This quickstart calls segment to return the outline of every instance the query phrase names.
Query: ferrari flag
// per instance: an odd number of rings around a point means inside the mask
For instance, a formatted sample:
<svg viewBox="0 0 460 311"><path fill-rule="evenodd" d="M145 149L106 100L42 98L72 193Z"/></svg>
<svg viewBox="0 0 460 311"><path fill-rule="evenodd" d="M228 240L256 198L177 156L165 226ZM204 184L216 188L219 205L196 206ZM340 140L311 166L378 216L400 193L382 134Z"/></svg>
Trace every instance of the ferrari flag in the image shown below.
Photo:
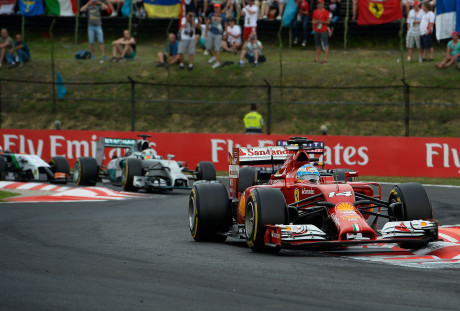
<svg viewBox="0 0 460 311"><path fill-rule="evenodd" d="M164 18L169 17L179 17L181 10L181 0L144 0L143 2L145 10L149 18L156 17Z"/></svg>
<svg viewBox="0 0 460 311"><path fill-rule="evenodd" d="M460 32L460 0L438 0L436 3L436 38L439 40L449 38L451 38L453 30Z"/></svg>
<svg viewBox="0 0 460 311"><path fill-rule="evenodd" d="M74 0L44 0L46 5L47 11L47 15L68 16L75 16L76 14L76 1Z"/></svg>
<svg viewBox="0 0 460 311"><path fill-rule="evenodd" d="M403 18L401 7L400 0L358 0L358 19L357 23L360 25L368 25L383 24L391 22Z"/></svg>
<svg viewBox="0 0 460 311"><path fill-rule="evenodd" d="M0 15L9 15L14 13L14 9L16 1L14 0L0 0Z"/></svg>
<svg viewBox="0 0 460 311"><path fill-rule="evenodd" d="M19 4L20 14L24 16L31 16L42 15L44 12L43 0L19 0Z"/></svg>

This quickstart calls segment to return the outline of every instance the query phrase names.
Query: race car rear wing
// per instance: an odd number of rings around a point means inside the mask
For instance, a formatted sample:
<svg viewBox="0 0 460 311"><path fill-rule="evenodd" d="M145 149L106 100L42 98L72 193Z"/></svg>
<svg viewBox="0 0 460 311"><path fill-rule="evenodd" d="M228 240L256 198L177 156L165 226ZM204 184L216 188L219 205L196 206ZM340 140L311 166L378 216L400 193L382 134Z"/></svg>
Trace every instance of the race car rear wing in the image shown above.
<svg viewBox="0 0 460 311"><path fill-rule="evenodd" d="M289 156L294 154L300 150L304 150L309 156L311 161L318 161L319 157L315 157L318 155L324 155L324 142L317 142L300 137L291 137L291 139L287 141L278 141L277 146L261 147L253 147L249 148L243 147L237 148L236 146L229 155L229 171L230 193L230 198L238 198L239 169L240 165L276 165L283 164Z"/></svg>
<svg viewBox="0 0 460 311"><path fill-rule="evenodd" d="M302 149L306 151L310 155L324 155L324 142L320 141L315 141L311 140L301 137L292 137L288 140L277 140L277 146L282 146L289 150L297 151Z"/></svg>
<svg viewBox="0 0 460 311"><path fill-rule="evenodd" d="M103 161L105 152L104 151L105 147L112 148L128 148L133 149L137 142L138 141L134 139L112 138L105 138L101 137L97 143L96 148L96 160L99 166L102 166Z"/></svg>

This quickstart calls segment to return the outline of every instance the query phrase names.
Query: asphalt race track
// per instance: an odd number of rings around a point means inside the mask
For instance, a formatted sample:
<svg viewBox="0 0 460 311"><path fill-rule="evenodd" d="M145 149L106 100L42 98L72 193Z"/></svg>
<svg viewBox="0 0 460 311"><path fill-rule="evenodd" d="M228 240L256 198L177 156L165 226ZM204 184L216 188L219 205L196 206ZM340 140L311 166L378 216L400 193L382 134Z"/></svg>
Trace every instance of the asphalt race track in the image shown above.
<svg viewBox="0 0 460 311"><path fill-rule="evenodd" d="M322 255L316 252L283 250L278 254L255 254L240 240L230 239L223 244L194 242L189 234L187 214L188 191L175 191L171 193L150 195L146 198L119 201L52 203L0 203L0 310L287 310L460 310L460 271L458 267L440 269L412 268L375 263ZM460 188L426 187L434 207L435 218L439 219L441 225L460 223ZM385 199L390 188L385 185L383 193Z"/></svg>

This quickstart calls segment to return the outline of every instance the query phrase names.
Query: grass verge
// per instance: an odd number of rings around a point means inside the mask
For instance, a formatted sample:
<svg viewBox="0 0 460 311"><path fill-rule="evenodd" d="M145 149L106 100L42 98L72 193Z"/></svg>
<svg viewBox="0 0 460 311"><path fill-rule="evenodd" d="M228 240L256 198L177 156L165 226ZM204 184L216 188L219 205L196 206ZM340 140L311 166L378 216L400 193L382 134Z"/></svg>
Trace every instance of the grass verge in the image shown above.
<svg viewBox="0 0 460 311"><path fill-rule="evenodd" d="M54 44L55 69L64 79L67 93L64 99L52 102L52 85L2 82L2 128L52 129L54 120L59 119L65 129L114 130L131 131L131 89L127 76L137 81L164 85L139 84L135 85L135 131L243 133L242 119L248 108L248 102L260 102L260 112L267 115L265 79L272 85L272 134L320 134L320 125L327 124L330 135L404 135L404 90L401 80L403 76L401 55L398 50L380 46L344 50L339 47L332 48L328 64L312 63L315 52L311 42L305 49L298 47L280 49L275 43L266 43L264 51L268 61L255 68L248 65L240 68L237 64L239 56L223 52L221 62L232 60L233 64L213 70L201 50L197 50L194 69L191 73L172 65L168 70L156 67L156 53L164 49L164 41L138 42L136 60L123 63L100 62L99 50L97 60L78 61L74 59L75 51L88 49L86 41L75 45L70 37L59 37ZM458 87L458 71L452 67L442 71L435 69L433 63L405 63L405 80L411 87L410 136L437 136L460 137L460 90L446 90L442 87ZM21 68L10 69L0 68L0 78L49 82L55 80L51 75L50 39L37 37L28 42L32 52L32 61ZM437 47L434 61L439 61L444 57L445 47ZM100 85L95 83L124 81L124 84ZM363 89L364 86L393 86L388 88ZM226 86L255 86L231 90ZM105 45L110 59L110 38ZM87 85L72 85L67 82L90 83ZM280 90L280 86L291 86L296 88ZM343 87L343 89L333 89L329 87ZM192 87L177 87L186 84ZM436 89L423 89L428 86Z"/></svg>
<svg viewBox="0 0 460 311"><path fill-rule="evenodd" d="M20 195L18 193L14 193L5 191L1 191L0 189L0 202L5 202L5 199L11 197Z"/></svg>

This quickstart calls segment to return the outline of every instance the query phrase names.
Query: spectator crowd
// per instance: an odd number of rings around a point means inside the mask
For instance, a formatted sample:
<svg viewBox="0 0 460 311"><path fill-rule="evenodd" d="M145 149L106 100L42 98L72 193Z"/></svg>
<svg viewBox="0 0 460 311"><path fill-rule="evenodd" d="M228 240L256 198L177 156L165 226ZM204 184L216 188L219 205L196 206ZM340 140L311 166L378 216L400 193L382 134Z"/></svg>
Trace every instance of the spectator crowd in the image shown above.
<svg viewBox="0 0 460 311"><path fill-rule="evenodd" d="M235 55L240 66L250 63L255 67L266 60L263 44L258 37L258 20L281 20L288 0L185 0L185 13L179 22L179 33L170 35L164 51L158 52L158 67L167 67L177 63L180 69L194 70L194 59L198 48L202 48L205 55L209 55L208 62L213 69L233 62L234 61L221 62L221 52L227 52ZM329 39L333 34L340 16L342 0L295 0L297 11L292 22L294 38L292 44L307 47L308 39L312 34L316 52L313 62L328 63ZM406 38L407 62L414 62L414 49L417 48L417 62L432 62L434 57L433 40L435 17L433 1L403 0L401 4L406 17L407 31ZM133 6L138 13L138 0L81 0L80 12L87 18L87 33L92 59L97 59L95 44L97 40L101 63L106 60L102 22L102 15L118 16L127 2L136 1ZM0 41L0 67L5 60L9 68L22 65L30 59L30 50L19 33L14 41L9 35L7 29L2 29ZM136 41L128 30L124 30L122 37L112 42L112 62L122 62L135 59L136 53ZM458 34L454 33L447 47L446 56L441 63L435 65L440 69L456 64L460 70L460 60ZM352 0L352 19L357 20L357 0ZM242 19L242 28L238 23Z"/></svg>

